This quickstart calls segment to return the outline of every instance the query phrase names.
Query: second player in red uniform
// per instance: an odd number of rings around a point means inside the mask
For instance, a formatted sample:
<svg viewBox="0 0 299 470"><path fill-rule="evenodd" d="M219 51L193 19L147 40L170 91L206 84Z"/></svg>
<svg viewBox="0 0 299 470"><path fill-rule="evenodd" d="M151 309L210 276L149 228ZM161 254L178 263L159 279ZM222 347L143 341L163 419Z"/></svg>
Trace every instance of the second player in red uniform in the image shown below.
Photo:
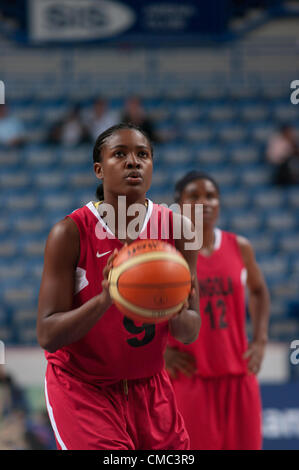
<svg viewBox="0 0 299 470"><path fill-rule="evenodd" d="M166 352L166 365L172 379L179 408L184 418L191 442L191 449L260 449L262 441L261 404L260 394L256 376L260 369L267 340L269 309L269 297L267 288L261 272L256 262L253 250L248 240L243 237L223 231L215 227L219 215L220 195L217 183L208 175L198 172L191 172L178 182L176 188L177 201L181 204L203 204L203 245L198 255L197 268L202 325L198 340L189 345L182 345L169 336L169 345ZM249 292L249 307L253 329L252 342L248 345L245 330L246 309L245 294L246 285ZM194 210L191 217L195 217Z"/></svg>

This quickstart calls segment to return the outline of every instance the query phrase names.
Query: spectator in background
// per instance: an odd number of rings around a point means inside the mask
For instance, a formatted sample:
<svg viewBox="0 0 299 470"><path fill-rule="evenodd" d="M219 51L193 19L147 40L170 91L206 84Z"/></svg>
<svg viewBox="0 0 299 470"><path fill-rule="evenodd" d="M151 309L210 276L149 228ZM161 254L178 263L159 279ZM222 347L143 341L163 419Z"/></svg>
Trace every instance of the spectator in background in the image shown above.
<svg viewBox="0 0 299 470"><path fill-rule="evenodd" d="M121 117L121 122L131 123L141 128L146 132L149 137L153 142L157 142L159 140L154 128L154 124L150 118L148 117L146 112L143 106L140 98L136 96L132 96L126 101L124 110Z"/></svg>
<svg viewBox="0 0 299 470"><path fill-rule="evenodd" d="M267 160L275 167L274 179L274 183L281 185L295 184L299 184L299 145L295 128L288 124L284 124L270 139L267 146L266 153Z"/></svg>
<svg viewBox="0 0 299 470"><path fill-rule="evenodd" d="M72 108L63 119L55 124L50 131L48 138L48 143L60 144L65 146L69 146L73 147L86 142L90 141L88 130L84 124L80 112L80 106L75 104Z"/></svg>
<svg viewBox="0 0 299 470"><path fill-rule="evenodd" d="M45 413L40 413L38 419L32 419L30 407L28 403L25 391L18 385L13 377L5 371L4 365L0 365L0 450L45 450L54 448L52 433L50 435L50 422L46 417Z"/></svg>
<svg viewBox="0 0 299 470"><path fill-rule="evenodd" d="M14 116L10 115L7 106L3 103L0 107L0 145L7 147L18 147L25 143L25 129L23 123L18 119Z"/></svg>
<svg viewBox="0 0 299 470"><path fill-rule="evenodd" d="M84 121L89 133L89 135L92 141L95 141L99 134L101 134L103 131L119 122L119 117L118 113L113 111L109 110L107 101L102 98L98 98L94 103L92 110L86 114Z"/></svg>
<svg viewBox="0 0 299 470"><path fill-rule="evenodd" d="M26 430L25 427L26 415L28 411L27 403L23 391L15 382L11 376L6 373L3 365L0 365L0 449L26 449L27 445L25 435Z"/></svg>

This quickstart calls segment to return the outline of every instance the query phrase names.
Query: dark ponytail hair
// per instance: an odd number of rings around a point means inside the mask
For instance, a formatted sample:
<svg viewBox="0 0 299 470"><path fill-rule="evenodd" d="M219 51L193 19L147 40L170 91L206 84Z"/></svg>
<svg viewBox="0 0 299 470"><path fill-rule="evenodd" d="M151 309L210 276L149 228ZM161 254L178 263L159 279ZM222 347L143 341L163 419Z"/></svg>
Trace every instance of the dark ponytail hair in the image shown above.
<svg viewBox="0 0 299 470"><path fill-rule="evenodd" d="M193 181L198 180L202 180L204 179L210 181L215 187L219 195L220 193L220 188L218 184L214 178L207 173L200 171L193 170L188 173L179 180L177 182L175 186L175 193L174 198L176 203L178 203L179 202L183 191L188 184Z"/></svg>
<svg viewBox="0 0 299 470"><path fill-rule="evenodd" d="M93 163L100 162L102 158L101 151L103 146L108 138L116 132L120 130L126 129L130 129L138 131L143 134L145 138L146 138L150 145L152 157L153 157L153 147L150 139L146 132L141 128L129 122L130 123L121 123L113 126L107 129L97 137L93 150ZM103 183L101 182L98 186L96 192L96 196L99 201L104 200L104 192Z"/></svg>

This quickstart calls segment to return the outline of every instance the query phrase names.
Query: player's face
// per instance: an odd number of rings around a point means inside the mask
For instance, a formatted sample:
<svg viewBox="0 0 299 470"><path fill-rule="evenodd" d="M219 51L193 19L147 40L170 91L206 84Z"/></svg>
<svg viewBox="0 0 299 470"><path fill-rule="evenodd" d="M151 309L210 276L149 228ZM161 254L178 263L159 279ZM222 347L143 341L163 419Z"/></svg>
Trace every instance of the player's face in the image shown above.
<svg viewBox="0 0 299 470"><path fill-rule="evenodd" d="M180 204L190 204L193 206L196 204L203 204L203 220L204 226L209 225L213 226L216 222L219 215L220 202L218 190L210 180L204 179L199 179L193 181L186 185L181 195ZM195 224L195 212L193 209L191 212L191 217L194 224Z"/></svg>
<svg viewBox="0 0 299 470"><path fill-rule="evenodd" d="M101 150L101 162L94 165L96 176L103 181L105 196L105 200L111 196L126 195L131 201L138 202L143 198L150 187L152 176L153 162L150 144L145 136L137 130L131 129L123 129L115 132L107 139Z"/></svg>

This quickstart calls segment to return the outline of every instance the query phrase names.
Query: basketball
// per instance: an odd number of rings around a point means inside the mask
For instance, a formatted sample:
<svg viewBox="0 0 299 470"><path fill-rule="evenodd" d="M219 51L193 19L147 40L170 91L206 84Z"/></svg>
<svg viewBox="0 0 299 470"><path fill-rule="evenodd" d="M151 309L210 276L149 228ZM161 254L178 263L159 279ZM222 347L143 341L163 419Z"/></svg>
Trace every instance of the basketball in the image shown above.
<svg viewBox="0 0 299 470"><path fill-rule="evenodd" d="M171 245L165 242L153 240L138 240L129 245L122 248L113 262L113 266L109 274L109 292L117 308L126 316L138 322L151 323L158 323L168 320L181 309L191 290L191 276L188 264L179 251Z"/></svg>

